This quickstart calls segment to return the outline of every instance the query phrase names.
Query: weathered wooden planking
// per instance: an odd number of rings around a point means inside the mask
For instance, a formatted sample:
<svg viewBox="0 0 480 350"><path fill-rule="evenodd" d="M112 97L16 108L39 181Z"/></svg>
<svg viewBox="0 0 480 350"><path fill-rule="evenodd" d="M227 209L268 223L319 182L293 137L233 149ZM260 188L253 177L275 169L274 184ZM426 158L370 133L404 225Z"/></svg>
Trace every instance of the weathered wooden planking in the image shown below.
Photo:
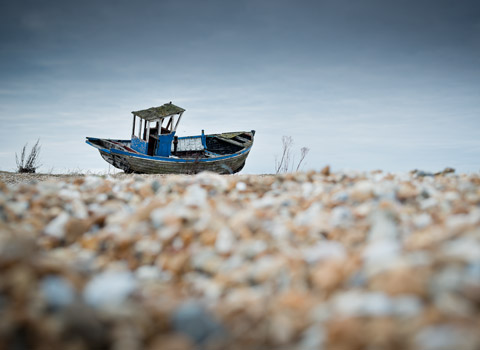
<svg viewBox="0 0 480 350"><path fill-rule="evenodd" d="M238 146L243 148L244 146L245 148L245 144L243 144L234 140L228 138L220 137L222 136L217 136L217 138L225 142Z"/></svg>
<svg viewBox="0 0 480 350"><path fill-rule="evenodd" d="M235 173L241 170L249 153L249 150L231 158L217 160L213 159L207 162L206 161L198 162L177 162L149 159L126 155L122 155L126 164L128 164L130 171L141 173L149 173L153 174L157 173L168 174L180 174L197 173L203 171L210 171L225 174Z"/></svg>

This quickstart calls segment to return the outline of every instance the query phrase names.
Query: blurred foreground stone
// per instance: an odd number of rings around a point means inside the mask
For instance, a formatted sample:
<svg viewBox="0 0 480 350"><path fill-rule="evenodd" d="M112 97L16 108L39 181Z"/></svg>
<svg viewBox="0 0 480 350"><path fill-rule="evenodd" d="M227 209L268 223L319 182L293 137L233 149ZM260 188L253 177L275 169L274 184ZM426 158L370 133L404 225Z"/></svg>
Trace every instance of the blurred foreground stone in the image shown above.
<svg viewBox="0 0 480 350"><path fill-rule="evenodd" d="M432 174L417 171L402 175L379 173L332 173L326 167L322 172L264 176L200 174L195 176L119 176L106 178L91 176L35 182L24 181L0 184L0 349L165 349L169 350L212 349L284 349L303 350L326 349L480 349L480 178L479 174L457 175L450 170Z"/></svg>

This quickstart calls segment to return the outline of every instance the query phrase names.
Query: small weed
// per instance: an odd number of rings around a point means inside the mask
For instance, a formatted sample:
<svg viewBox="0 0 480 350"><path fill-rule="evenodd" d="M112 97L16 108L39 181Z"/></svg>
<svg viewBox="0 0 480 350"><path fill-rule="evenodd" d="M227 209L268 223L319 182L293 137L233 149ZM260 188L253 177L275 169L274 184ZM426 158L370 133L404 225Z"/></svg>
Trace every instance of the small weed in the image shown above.
<svg viewBox="0 0 480 350"><path fill-rule="evenodd" d="M40 152L41 147L39 144L39 138L32 148L30 152L27 157L26 150L28 143L24 145L19 159L17 153L15 153L16 162L17 166L17 173L35 173L40 166L40 164L38 164L38 160Z"/></svg>

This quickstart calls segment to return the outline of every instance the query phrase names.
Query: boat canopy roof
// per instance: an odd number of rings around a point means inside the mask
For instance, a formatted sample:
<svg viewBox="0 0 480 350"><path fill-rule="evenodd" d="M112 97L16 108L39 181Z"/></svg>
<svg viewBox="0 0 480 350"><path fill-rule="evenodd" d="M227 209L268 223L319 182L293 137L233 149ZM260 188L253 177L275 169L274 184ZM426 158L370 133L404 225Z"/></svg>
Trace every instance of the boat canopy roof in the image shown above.
<svg viewBox="0 0 480 350"><path fill-rule="evenodd" d="M186 110L177 106L170 102L158 107L152 107L144 110L134 111L133 110L132 114L140 118L148 121L152 121L167 117L174 115L183 113Z"/></svg>

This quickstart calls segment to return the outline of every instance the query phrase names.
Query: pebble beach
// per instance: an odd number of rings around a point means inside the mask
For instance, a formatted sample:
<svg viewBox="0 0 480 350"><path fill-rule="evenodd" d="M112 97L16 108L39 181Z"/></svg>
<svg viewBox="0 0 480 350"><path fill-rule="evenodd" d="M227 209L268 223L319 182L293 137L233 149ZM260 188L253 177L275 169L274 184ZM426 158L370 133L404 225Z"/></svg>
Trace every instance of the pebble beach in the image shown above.
<svg viewBox="0 0 480 350"><path fill-rule="evenodd" d="M402 174L379 172L331 172L327 166L322 171L276 175L220 175L209 173L180 176L176 175L48 176L0 172L0 349L73 349L257 350L390 349L432 350L480 350L480 174L456 174L451 168L435 174L418 171Z"/></svg>

